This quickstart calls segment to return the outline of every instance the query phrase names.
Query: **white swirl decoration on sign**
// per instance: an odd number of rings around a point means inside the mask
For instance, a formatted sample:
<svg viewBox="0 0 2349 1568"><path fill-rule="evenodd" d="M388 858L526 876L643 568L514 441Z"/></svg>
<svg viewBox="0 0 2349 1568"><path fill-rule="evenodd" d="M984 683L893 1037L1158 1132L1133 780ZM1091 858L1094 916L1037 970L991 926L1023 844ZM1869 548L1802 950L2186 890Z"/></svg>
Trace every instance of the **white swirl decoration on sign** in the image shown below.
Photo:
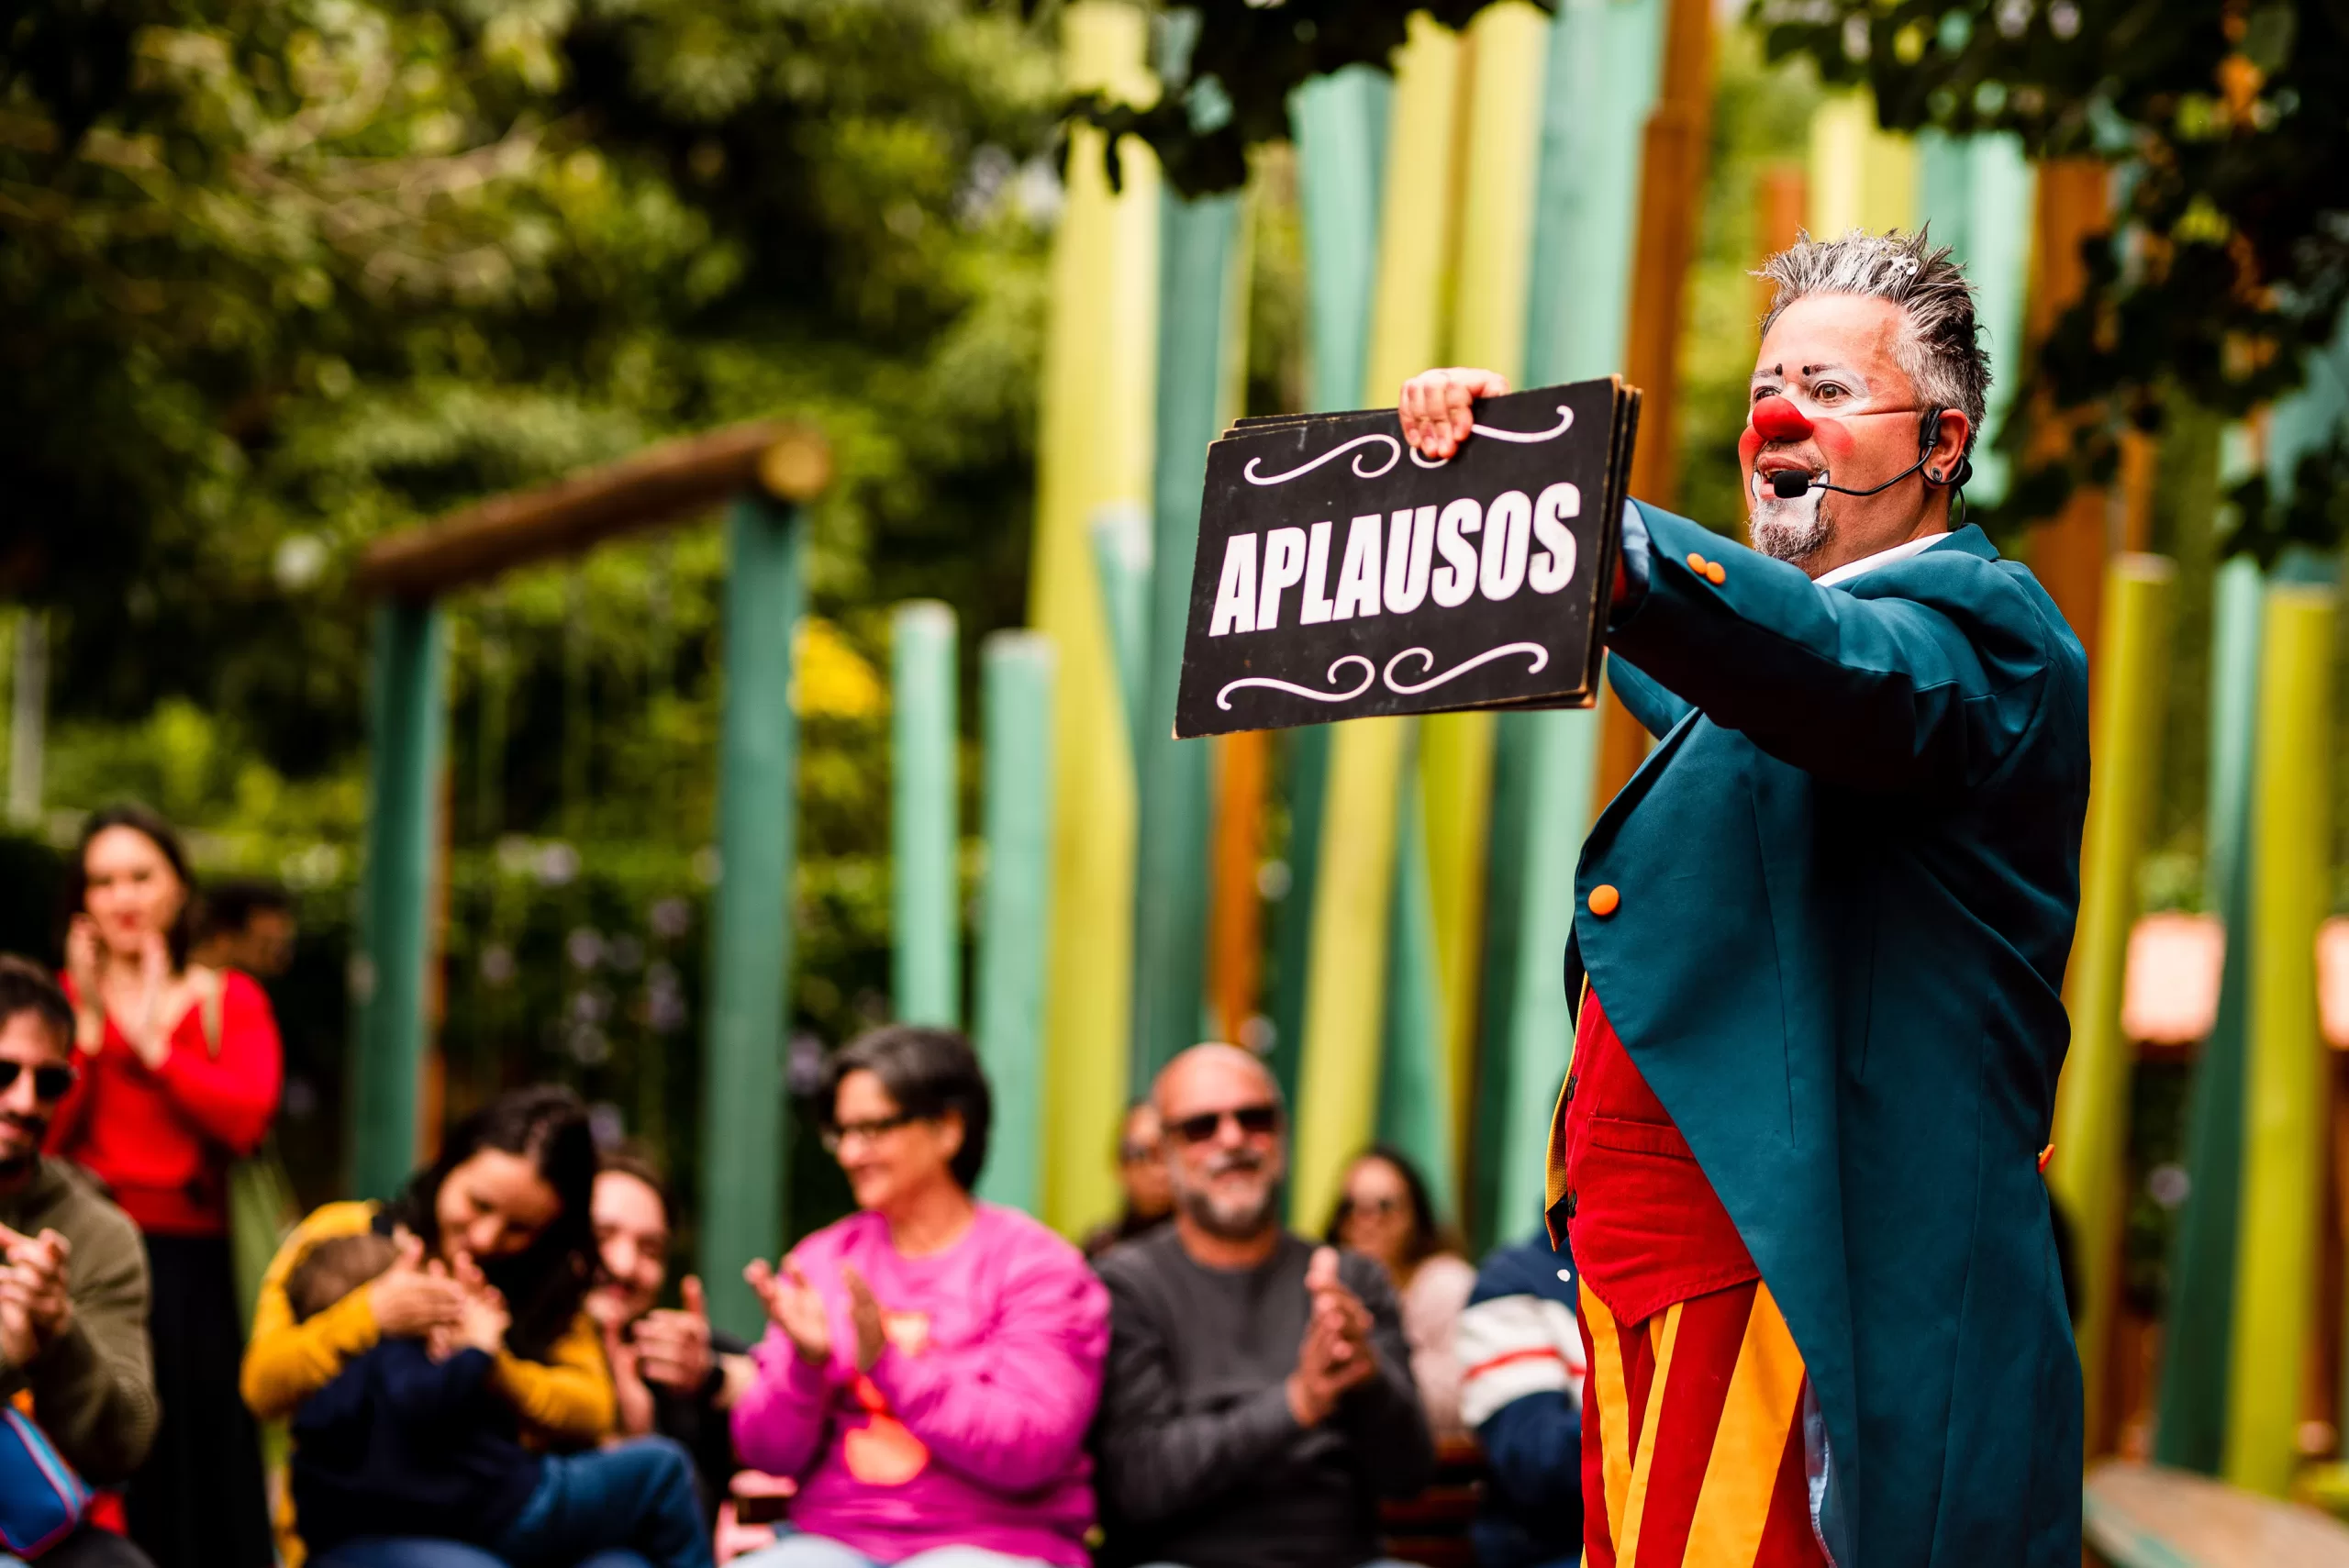
<svg viewBox="0 0 2349 1568"><path fill-rule="evenodd" d="M1375 676L1375 668L1370 659L1358 654L1341 656L1330 666L1326 677L1334 684L1339 679L1339 671L1349 664L1359 663L1363 669L1361 682L1350 690L1323 692L1267 677L1246 677L1229 683L1218 694L1217 702L1219 708L1230 710L1230 695L1235 691L1249 687L1261 687L1285 692L1322 703L1334 703L1351 700L1368 690Z"/></svg>
<svg viewBox="0 0 2349 1568"><path fill-rule="evenodd" d="M1366 451L1357 453L1352 465L1354 475L1364 479L1375 479L1391 471L1400 460L1401 444L1396 438L1381 433L1371 433L1352 439L1295 469L1277 474L1260 474L1257 469L1262 458L1251 458L1243 472L1248 482L1260 486L1278 484L1316 470L1349 451L1373 443L1382 443L1387 449L1385 463L1367 471L1360 465L1372 455Z"/></svg>
<svg viewBox="0 0 2349 1568"><path fill-rule="evenodd" d="M1565 433L1572 427L1573 416L1570 406L1558 405L1559 423L1551 429L1536 432L1513 432L1480 424L1471 426L1475 434L1515 444L1538 444L1553 439ZM1415 447L1410 453L1414 464L1423 469L1434 469L1445 466L1451 459L1431 460L1423 457Z"/></svg>
<svg viewBox="0 0 2349 1568"><path fill-rule="evenodd" d="M1402 651L1389 659L1382 676L1388 690L1401 695L1409 695L1431 690L1495 660L1521 653L1531 657L1527 674L1540 673L1549 662L1546 651L1540 644L1520 641L1490 649L1442 673L1415 684L1397 681L1396 669L1405 659L1419 658L1424 670L1433 669L1434 656L1426 648L1412 648Z"/></svg>

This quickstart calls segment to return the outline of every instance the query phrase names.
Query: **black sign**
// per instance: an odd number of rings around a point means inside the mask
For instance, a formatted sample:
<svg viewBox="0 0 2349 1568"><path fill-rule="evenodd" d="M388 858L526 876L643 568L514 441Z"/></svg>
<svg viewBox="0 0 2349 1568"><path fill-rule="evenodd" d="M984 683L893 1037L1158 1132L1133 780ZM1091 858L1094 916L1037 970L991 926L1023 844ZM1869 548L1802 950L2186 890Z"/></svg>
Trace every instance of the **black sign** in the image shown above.
<svg viewBox="0 0 2349 1568"><path fill-rule="evenodd" d="M1640 395L1617 377L1513 394L1478 403L1474 435L1450 461L1432 463L1404 443L1395 409L1241 420L1210 448L1175 726L1179 738L1372 717L1490 707L1589 706L1596 698L1603 592L1611 584Z"/></svg>

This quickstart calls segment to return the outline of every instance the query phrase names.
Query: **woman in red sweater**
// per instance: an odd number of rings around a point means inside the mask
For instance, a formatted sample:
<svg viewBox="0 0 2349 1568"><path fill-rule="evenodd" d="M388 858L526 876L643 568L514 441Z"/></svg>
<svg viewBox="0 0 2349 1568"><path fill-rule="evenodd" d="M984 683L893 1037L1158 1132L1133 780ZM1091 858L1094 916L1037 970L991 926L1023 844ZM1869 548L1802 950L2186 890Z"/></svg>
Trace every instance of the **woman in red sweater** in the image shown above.
<svg viewBox="0 0 2349 1568"><path fill-rule="evenodd" d="M128 1486L129 1533L161 1568L267 1568L273 1559L255 1428L237 1389L242 1343L228 1237L226 1190L228 1165L259 1146L276 1110L283 1070L279 1037L266 996L249 977L188 962L195 889L184 851L168 823L141 806L118 805L90 817L69 871L68 990L76 1005L78 1083L56 1110L47 1151L79 1162L105 1181L144 1235L152 1284L150 1329L162 1418L149 1459Z"/></svg>

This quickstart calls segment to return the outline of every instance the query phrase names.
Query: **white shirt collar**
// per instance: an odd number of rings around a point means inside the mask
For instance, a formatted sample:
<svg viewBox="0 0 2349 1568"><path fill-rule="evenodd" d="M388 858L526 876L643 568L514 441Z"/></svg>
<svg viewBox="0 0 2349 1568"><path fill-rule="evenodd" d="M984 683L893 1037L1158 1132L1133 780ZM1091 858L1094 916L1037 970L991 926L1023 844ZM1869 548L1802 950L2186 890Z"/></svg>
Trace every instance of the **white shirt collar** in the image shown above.
<svg viewBox="0 0 2349 1568"><path fill-rule="evenodd" d="M1945 532L1909 540L1835 568L1813 580L1816 586L1828 587L1848 582L1877 568L1921 551L1949 538L1949 534Z"/></svg>

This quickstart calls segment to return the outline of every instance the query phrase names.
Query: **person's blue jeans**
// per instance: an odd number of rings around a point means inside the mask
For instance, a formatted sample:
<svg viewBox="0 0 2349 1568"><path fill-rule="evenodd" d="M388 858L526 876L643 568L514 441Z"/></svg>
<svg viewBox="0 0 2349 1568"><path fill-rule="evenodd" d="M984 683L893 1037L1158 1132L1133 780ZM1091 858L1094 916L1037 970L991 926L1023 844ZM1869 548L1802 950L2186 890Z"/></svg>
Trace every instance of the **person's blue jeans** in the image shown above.
<svg viewBox="0 0 2349 1568"><path fill-rule="evenodd" d="M368 1538L344 1542L328 1552L310 1559L310 1568L507 1568L507 1564L481 1548L448 1540L421 1538ZM604 1550L579 1560L573 1568L651 1568L642 1556L626 1550Z"/></svg>
<svg viewBox="0 0 2349 1568"><path fill-rule="evenodd" d="M491 1544L492 1551L518 1568L568 1568L599 1550L617 1546L634 1549L658 1568L713 1568L712 1546L695 1488L691 1461L682 1447L667 1438L646 1437L584 1454L546 1457L541 1479L518 1517Z"/></svg>
<svg viewBox="0 0 2349 1568"><path fill-rule="evenodd" d="M1023 1558L972 1546L947 1546L930 1549L885 1565L833 1539L804 1532L792 1532L782 1535L775 1543L733 1560L729 1568L1047 1568L1040 1560Z"/></svg>

